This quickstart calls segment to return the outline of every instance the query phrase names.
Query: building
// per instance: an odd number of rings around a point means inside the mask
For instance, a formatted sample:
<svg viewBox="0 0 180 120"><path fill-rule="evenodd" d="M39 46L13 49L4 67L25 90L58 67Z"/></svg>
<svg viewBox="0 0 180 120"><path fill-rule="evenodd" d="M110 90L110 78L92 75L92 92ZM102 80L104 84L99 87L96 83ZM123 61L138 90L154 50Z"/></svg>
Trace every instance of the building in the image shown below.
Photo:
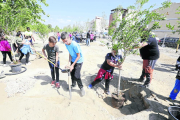
<svg viewBox="0 0 180 120"><path fill-rule="evenodd" d="M180 35L178 35L178 33L173 34L171 30L167 30L169 29L165 26L170 23L171 25L175 26L174 30L177 30L178 28L178 21L180 21L180 20L177 19L180 18L180 14L176 14L177 11L178 13L177 8L180 7L180 3L171 3L173 4L169 7L171 8L167 8L162 10L160 8L153 10L156 11L162 14L165 14L166 20L162 21L158 21L161 27L162 28L153 31L160 39L164 37L178 37L179 39ZM152 26L154 22L153 22L149 24L149 28L150 27Z"/></svg>
<svg viewBox="0 0 180 120"><path fill-rule="evenodd" d="M109 19L109 28L111 24L116 18L116 17L120 17L119 18L121 21L123 17L124 18L128 12L128 9L121 9L118 8L111 10L111 13ZM115 26L113 26L117 28L119 26L120 22L117 22ZM122 11L124 11L123 15L122 12Z"/></svg>
<svg viewBox="0 0 180 120"><path fill-rule="evenodd" d="M107 24L106 20L105 20L101 17L96 16L95 19L93 19L90 23L89 30L99 32L107 32L107 26L108 28Z"/></svg>

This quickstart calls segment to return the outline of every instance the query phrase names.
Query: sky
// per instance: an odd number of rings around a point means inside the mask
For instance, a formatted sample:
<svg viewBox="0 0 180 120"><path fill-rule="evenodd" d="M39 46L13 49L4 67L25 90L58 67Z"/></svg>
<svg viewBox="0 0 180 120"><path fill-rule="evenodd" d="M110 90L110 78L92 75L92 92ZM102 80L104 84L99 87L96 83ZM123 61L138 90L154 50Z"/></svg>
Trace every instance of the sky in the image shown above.
<svg viewBox="0 0 180 120"><path fill-rule="evenodd" d="M109 16L111 12L111 10L119 6L120 5L124 8L126 8L131 5L134 5L136 1L137 0L87 0L46 0L46 1L49 5L48 7L41 5L46 14L50 15L50 17L42 16L42 18L46 21L43 23L47 24L51 24L54 28L56 25L59 26L61 28L68 25L72 25L77 23L81 23L82 24L84 22L93 20L96 16L102 16L103 11L109 21ZM145 4L144 8L148 8L150 6L155 4L155 9L161 7L161 3L165 1L166 0L148 0L150 1L146 4ZM175 2L179 4L180 0L171 0L171 2Z"/></svg>

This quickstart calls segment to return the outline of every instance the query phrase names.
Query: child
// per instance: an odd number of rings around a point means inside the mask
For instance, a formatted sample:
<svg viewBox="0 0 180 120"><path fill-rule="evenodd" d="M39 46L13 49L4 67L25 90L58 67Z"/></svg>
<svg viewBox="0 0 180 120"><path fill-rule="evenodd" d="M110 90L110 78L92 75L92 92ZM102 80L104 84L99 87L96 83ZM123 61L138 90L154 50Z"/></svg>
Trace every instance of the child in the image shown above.
<svg viewBox="0 0 180 120"><path fill-rule="evenodd" d="M58 39L58 43L60 40L60 33L58 31L57 35Z"/></svg>
<svg viewBox="0 0 180 120"><path fill-rule="evenodd" d="M45 59L48 59L56 65L55 67L52 63L49 62L49 66L51 71L52 80L51 85L55 85L56 88L60 88L59 79L59 68L57 67L61 66L58 64L60 64L59 59L59 54L58 56L59 52L59 48L56 44L57 42L55 37L54 36L50 36L49 39L49 44L47 44L43 47L42 51L45 57ZM56 85L55 82L55 72L56 74ZM45 49L48 55L48 58L45 52Z"/></svg>
<svg viewBox="0 0 180 120"><path fill-rule="evenodd" d="M91 33L90 38L90 42L93 42L94 37L93 33Z"/></svg>
<svg viewBox="0 0 180 120"><path fill-rule="evenodd" d="M105 83L105 88L104 92L109 95L110 95L109 86L110 82L113 78L113 72L115 67L116 67L120 69L122 67L118 61L118 60L122 58L121 57L120 55L117 55L118 51L117 45L114 45L111 53L108 53L105 58L105 60L100 69L98 73L98 74L94 80L88 87L90 89L96 85L96 84L100 82L104 79L106 80Z"/></svg>
<svg viewBox="0 0 180 120"><path fill-rule="evenodd" d="M20 55L19 61L19 63L24 56L25 54L26 56L26 65L30 65L31 63L29 61L30 53L34 54L33 53L33 52L30 46L32 44L30 43L31 37L30 36L26 36L25 39L25 41L24 39L22 43L23 45L20 49L21 57Z"/></svg>
<svg viewBox="0 0 180 120"><path fill-rule="evenodd" d="M85 93L82 82L81 78L81 74L80 74L82 66L84 59L80 46L77 42L71 40L68 34L66 33L68 32L64 32L61 34L61 38L66 47L69 52L69 63L71 64L70 68L72 83L71 88L74 88L76 85L76 81L79 87L81 92L81 96L84 96L85 94Z"/></svg>
<svg viewBox="0 0 180 120"><path fill-rule="evenodd" d="M178 72L176 76L176 80L175 85L173 89L170 94L169 98L165 99L170 101L173 100L173 102L176 98L180 90L180 64L177 65Z"/></svg>
<svg viewBox="0 0 180 120"><path fill-rule="evenodd" d="M7 53L9 57L11 61L12 64L13 60L11 55L11 51L10 53L11 49L10 45L7 40L5 40L3 35L1 35L0 38L0 50L3 56L3 63L5 67L6 65L6 55Z"/></svg>

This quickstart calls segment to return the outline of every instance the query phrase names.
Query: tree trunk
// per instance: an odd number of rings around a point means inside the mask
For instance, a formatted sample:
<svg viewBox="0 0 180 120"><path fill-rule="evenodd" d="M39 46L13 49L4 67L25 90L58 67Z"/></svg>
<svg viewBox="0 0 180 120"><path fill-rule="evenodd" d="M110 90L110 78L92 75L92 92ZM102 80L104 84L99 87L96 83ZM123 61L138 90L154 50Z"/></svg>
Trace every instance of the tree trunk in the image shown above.
<svg viewBox="0 0 180 120"><path fill-rule="evenodd" d="M117 90L117 95L119 98L120 88L120 84L121 78L120 69L119 72L119 77Z"/></svg>

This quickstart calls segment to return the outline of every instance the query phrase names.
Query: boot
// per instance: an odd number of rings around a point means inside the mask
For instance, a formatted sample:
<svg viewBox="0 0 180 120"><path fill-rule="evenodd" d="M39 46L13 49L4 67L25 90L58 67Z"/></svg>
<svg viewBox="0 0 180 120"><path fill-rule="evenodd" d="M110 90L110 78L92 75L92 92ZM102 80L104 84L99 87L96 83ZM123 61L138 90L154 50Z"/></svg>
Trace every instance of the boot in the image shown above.
<svg viewBox="0 0 180 120"><path fill-rule="evenodd" d="M144 82L145 80L145 68L144 70L143 68L142 73L140 77L137 81L140 82Z"/></svg>

